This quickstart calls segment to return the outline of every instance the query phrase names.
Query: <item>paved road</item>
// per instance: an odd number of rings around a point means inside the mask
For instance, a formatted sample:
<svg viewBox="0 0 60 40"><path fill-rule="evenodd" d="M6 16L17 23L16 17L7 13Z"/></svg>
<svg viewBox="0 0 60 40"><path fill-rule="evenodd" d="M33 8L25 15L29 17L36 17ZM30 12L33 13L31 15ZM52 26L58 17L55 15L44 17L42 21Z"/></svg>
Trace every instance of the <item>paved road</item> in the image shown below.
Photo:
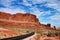
<svg viewBox="0 0 60 40"><path fill-rule="evenodd" d="M36 34L33 35L22 40L29 40L36 36Z"/></svg>

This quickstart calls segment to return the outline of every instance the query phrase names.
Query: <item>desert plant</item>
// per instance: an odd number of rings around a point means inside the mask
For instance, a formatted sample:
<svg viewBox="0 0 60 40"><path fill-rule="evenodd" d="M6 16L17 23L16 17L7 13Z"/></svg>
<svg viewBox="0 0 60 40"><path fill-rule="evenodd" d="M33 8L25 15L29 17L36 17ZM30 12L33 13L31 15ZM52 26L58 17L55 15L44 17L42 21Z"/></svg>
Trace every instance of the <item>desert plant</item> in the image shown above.
<svg viewBox="0 0 60 40"><path fill-rule="evenodd" d="M47 34L47 36L55 36L55 35L54 31L49 31Z"/></svg>
<svg viewBox="0 0 60 40"><path fill-rule="evenodd" d="M29 33L31 31L26 31L26 33Z"/></svg>
<svg viewBox="0 0 60 40"><path fill-rule="evenodd" d="M60 36L60 31L56 31L55 34L55 36Z"/></svg>
<svg viewBox="0 0 60 40"><path fill-rule="evenodd" d="M36 30L35 32L38 34L43 34L43 31Z"/></svg>
<svg viewBox="0 0 60 40"><path fill-rule="evenodd" d="M48 31L47 36L51 36L51 32L49 32Z"/></svg>
<svg viewBox="0 0 60 40"><path fill-rule="evenodd" d="M60 31L49 31L47 34L47 36L60 36Z"/></svg>

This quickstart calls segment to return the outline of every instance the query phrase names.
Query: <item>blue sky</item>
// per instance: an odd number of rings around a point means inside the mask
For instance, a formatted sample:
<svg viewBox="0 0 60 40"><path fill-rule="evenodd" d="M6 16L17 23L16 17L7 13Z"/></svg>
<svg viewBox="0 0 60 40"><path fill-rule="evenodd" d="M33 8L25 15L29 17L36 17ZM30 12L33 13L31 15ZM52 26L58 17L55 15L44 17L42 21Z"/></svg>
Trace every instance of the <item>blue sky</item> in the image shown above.
<svg viewBox="0 0 60 40"><path fill-rule="evenodd" d="M33 14L37 16L38 19L39 17L39 21L43 24L45 24L49 23L53 25L51 26L55 26L60 27L60 0L0 0L0 10L1 12L5 12L13 14L18 13L29 13Z"/></svg>

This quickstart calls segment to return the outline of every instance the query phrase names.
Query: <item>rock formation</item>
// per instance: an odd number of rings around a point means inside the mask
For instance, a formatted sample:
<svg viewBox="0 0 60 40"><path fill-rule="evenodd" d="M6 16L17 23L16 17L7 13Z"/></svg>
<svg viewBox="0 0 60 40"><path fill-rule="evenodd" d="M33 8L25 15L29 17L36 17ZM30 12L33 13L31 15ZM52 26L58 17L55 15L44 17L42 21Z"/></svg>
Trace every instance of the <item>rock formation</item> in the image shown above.
<svg viewBox="0 0 60 40"><path fill-rule="evenodd" d="M31 14L25 13L27 14L17 13L12 15L8 13L0 12L0 19L4 19L13 20L22 21L33 22L38 22L38 18L36 18L36 16Z"/></svg>
<svg viewBox="0 0 60 40"><path fill-rule="evenodd" d="M27 29L34 29L38 30L49 29L54 29L52 28L51 28L50 24L44 25L46 24L41 24L38 19L35 15L26 13L24 14L21 13L11 14L3 12L0 12L0 26L7 27L5 26L10 27L14 27Z"/></svg>

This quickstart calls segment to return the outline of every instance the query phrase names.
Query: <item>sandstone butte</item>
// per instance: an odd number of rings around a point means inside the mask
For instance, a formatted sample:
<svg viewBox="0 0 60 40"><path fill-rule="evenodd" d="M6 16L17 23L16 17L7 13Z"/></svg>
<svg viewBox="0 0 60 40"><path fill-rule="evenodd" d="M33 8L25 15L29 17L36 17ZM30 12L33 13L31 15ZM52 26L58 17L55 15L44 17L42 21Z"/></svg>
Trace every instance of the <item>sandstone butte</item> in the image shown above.
<svg viewBox="0 0 60 40"><path fill-rule="evenodd" d="M42 24L40 23L38 17L37 19L36 15L31 14L27 13L23 13L25 14L21 13L11 14L3 12L0 12L0 27L11 27L16 28L27 29L40 30L45 30L43 29L47 30L45 29L50 30L56 30L56 29L55 25L54 27L51 27L51 24Z"/></svg>

